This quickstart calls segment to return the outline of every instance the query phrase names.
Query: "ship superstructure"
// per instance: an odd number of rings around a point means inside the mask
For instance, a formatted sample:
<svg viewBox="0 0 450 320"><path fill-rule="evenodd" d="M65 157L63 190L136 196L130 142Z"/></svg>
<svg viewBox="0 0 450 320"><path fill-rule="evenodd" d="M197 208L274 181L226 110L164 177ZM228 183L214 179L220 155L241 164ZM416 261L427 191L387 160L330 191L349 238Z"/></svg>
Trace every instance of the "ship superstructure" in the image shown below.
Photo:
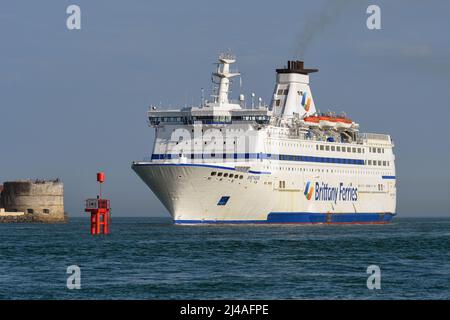
<svg viewBox="0 0 450 320"><path fill-rule="evenodd" d="M393 143L388 134L359 133L359 125L343 114L320 113L315 105L309 83L309 75L318 69L305 69L302 61L288 61L287 66L276 70L277 78L272 100L269 106L253 102L248 108L242 94L237 102L229 101L230 78L239 76L239 72L231 70L230 66L236 61L233 55L223 53L219 58L218 69L212 74L218 85L209 101L202 101L201 105L172 110L150 107L148 114L149 125L156 130L152 156L144 161L133 162L132 168L150 188L168 210L176 224L213 223L386 223L396 214L396 185Z"/></svg>

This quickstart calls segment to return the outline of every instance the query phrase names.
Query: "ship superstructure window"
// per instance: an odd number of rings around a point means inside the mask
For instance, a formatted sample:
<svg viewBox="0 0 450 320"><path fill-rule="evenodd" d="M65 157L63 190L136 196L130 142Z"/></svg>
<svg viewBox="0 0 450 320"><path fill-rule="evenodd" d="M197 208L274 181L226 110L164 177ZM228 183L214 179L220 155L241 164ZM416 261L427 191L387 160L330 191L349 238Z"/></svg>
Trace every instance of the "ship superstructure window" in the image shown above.
<svg viewBox="0 0 450 320"><path fill-rule="evenodd" d="M211 172L211 176L215 176L217 173L218 172Z"/></svg>
<svg viewBox="0 0 450 320"><path fill-rule="evenodd" d="M219 177L220 177L224 174L221 172L220 172L216 175Z"/></svg>
<svg viewBox="0 0 450 320"><path fill-rule="evenodd" d="M156 117L150 116L149 119L150 124L157 125L161 123L161 122L168 123L181 123L185 124L188 122L188 118L186 117L174 116L160 117Z"/></svg>
<svg viewBox="0 0 450 320"><path fill-rule="evenodd" d="M48 209L43 209L43 213L46 214L50 214L50 210Z"/></svg>
<svg viewBox="0 0 450 320"><path fill-rule="evenodd" d="M228 177L228 173L224 173L223 176L224 177Z"/></svg>
<svg viewBox="0 0 450 320"><path fill-rule="evenodd" d="M277 94L278 95L282 95L283 93L283 89L278 89Z"/></svg>
<svg viewBox="0 0 450 320"><path fill-rule="evenodd" d="M280 106L281 100L277 99L276 101L275 99L275 104L276 106Z"/></svg>

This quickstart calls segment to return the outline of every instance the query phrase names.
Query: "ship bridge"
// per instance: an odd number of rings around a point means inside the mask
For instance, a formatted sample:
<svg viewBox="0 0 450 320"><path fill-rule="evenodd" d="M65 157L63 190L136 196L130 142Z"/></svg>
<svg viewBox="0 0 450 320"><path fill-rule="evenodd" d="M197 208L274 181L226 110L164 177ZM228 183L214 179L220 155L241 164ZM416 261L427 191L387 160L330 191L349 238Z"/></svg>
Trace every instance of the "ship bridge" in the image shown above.
<svg viewBox="0 0 450 320"><path fill-rule="evenodd" d="M148 111L148 120L150 126L155 127L166 125L185 125L202 124L206 125L240 123L251 122L258 124L269 124L271 117L271 113L267 108L255 109L239 109L225 110L218 108L207 108L196 107L186 110L169 110L165 111L151 110Z"/></svg>
<svg viewBox="0 0 450 320"><path fill-rule="evenodd" d="M182 125L205 124L209 125L220 124L243 123L255 123L259 125L269 124L272 113L268 107L260 104L256 107L252 105L251 109L245 107L245 103L244 96L241 94L237 103L229 99L230 83L230 79L237 76L241 76L239 72L231 69L230 65L236 61L235 57L230 53L222 53L219 57L217 65L217 70L212 73L212 77L213 83L217 85L213 91L211 97L211 101L202 101L200 106L187 107L176 110L159 110L155 107L150 107L148 114L149 125L153 127L168 125Z"/></svg>

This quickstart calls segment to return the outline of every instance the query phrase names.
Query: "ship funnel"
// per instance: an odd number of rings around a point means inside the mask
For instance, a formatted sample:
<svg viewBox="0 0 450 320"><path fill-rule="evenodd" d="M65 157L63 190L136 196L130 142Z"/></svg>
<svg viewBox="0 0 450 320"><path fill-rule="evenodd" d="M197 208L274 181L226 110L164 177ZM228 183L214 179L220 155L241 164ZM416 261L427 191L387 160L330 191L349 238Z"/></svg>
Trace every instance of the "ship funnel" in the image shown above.
<svg viewBox="0 0 450 320"><path fill-rule="evenodd" d="M314 114L316 110L309 84L309 74L319 71L316 69L304 69L304 62L298 60L296 61L288 61L286 67L280 69L276 69L277 75L277 81L275 86L273 100L271 104L271 107L275 114L284 118L291 118L294 114L298 114L302 117L307 115Z"/></svg>

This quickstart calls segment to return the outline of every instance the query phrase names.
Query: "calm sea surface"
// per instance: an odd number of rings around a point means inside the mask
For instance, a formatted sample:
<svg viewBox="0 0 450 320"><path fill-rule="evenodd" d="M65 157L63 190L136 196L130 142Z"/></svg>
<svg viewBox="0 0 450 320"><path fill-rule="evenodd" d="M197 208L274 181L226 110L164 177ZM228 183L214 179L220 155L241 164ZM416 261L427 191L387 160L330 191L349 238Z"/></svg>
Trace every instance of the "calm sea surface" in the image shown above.
<svg viewBox="0 0 450 320"><path fill-rule="evenodd" d="M110 236L90 236L89 231L89 220L85 218L72 218L69 224L61 225L17 224L0 224L0 299L321 299L450 299L450 219L421 219L397 218L390 225L310 226L174 226L168 218L113 218ZM378 265L381 270L381 290L368 290L366 284L368 275L366 271L369 265ZM81 290L69 290L66 286L69 265L78 265L81 269Z"/></svg>

